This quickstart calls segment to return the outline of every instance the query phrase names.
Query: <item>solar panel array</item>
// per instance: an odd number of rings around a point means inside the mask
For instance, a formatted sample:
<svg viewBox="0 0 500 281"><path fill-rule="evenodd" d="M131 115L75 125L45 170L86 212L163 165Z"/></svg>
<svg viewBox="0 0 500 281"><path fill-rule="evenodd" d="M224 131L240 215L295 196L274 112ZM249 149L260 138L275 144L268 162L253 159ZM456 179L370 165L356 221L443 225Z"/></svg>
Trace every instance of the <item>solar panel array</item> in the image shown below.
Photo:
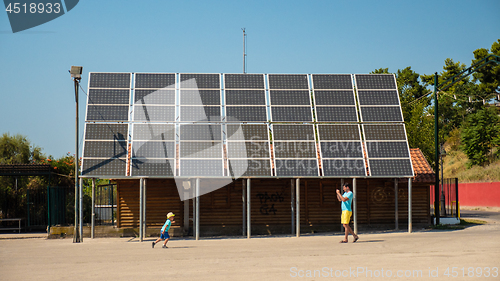
<svg viewBox="0 0 500 281"><path fill-rule="evenodd" d="M394 75L374 74L226 74L158 73L90 73L83 154L82 175L86 177L228 177L402 177L414 176L396 82Z"/></svg>

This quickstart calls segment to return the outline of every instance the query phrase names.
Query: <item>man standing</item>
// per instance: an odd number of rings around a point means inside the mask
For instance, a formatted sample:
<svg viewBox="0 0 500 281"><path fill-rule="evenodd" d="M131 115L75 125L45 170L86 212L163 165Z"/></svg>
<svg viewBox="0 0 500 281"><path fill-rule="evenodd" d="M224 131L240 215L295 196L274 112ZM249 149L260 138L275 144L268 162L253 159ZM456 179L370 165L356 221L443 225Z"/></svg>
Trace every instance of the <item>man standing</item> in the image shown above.
<svg viewBox="0 0 500 281"><path fill-rule="evenodd" d="M339 189L336 190L337 195L337 199L343 203L341 203L342 209L341 222L345 229L345 235L344 240L340 241L340 243L348 243L348 234L351 233L354 238L355 243L360 237L354 233L349 225L350 219L352 214L352 210L351 206L352 204L353 194L350 189L350 185L346 182L343 187L344 194L341 195Z"/></svg>

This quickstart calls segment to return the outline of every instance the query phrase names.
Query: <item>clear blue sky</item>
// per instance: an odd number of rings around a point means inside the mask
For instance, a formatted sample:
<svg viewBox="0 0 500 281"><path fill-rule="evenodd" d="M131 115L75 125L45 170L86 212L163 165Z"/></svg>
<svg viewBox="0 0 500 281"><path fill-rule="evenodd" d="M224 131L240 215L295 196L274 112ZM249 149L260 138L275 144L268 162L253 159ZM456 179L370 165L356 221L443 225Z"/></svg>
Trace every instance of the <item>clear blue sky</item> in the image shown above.
<svg viewBox="0 0 500 281"><path fill-rule="evenodd" d="M104 0L82 0L72 11L50 22L25 31L12 34L6 11L0 11L0 133L21 134L27 136L32 143L43 148L44 153L58 158L69 152L74 153L75 100L73 86L68 70L72 64L85 67L82 83L87 91L88 72L143 72L242 73L242 26L247 29L248 73L368 73L378 68L387 68L393 72L409 66L419 74L430 74L441 70L447 57L470 66L474 49L490 48L492 43L500 38L500 0L394 1L272 1L238 1ZM82 139L86 97L83 93L80 98L81 125L80 144Z"/></svg>

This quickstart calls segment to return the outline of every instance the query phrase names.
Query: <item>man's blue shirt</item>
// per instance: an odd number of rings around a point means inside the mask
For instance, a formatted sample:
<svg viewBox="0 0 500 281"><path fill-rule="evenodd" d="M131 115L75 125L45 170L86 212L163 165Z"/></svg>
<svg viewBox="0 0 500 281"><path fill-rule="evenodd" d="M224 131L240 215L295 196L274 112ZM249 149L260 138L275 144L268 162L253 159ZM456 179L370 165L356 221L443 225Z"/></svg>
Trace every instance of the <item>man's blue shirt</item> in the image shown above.
<svg viewBox="0 0 500 281"><path fill-rule="evenodd" d="M341 201L342 211L351 211L352 213L351 203L352 205L353 194L350 190L349 192L345 192L342 196L348 198L348 200L346 201Z"/></svg>

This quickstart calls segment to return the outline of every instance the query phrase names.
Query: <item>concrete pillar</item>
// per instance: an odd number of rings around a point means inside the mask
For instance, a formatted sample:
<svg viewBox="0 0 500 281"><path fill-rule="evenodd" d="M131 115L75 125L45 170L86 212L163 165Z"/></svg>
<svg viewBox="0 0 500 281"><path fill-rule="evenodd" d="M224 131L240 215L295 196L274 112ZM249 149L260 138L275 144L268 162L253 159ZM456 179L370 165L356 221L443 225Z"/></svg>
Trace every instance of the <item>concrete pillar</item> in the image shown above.
<svg viewBox="0 0 500 281"><path fill-rule="evenodd" d="M357 234L358 232L357 215L358 215L357 210L357 183L356 178L353 178L352 184L353 188L353 200L354 222L354 228L353 232Z"/></svg>
<svg viewBox="0 0 500 281"><path fill-rule="evenodd" d="M300 180L298 177L296 180L296 190L295 194L296 200L296 237L300 237Z"/></svg>

